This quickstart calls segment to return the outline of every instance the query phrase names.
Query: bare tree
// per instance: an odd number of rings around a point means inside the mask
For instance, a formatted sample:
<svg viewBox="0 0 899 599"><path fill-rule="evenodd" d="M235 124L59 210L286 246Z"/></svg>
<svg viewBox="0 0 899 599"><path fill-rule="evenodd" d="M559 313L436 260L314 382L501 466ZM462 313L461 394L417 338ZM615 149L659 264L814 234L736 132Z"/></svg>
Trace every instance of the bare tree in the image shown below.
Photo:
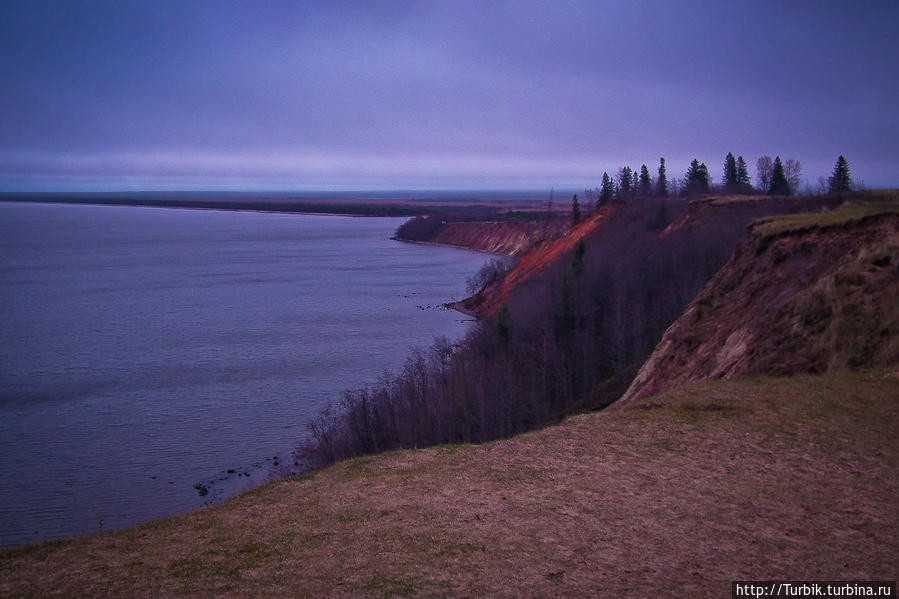
<svg viewBox="0 0 899 599"><path fill-rule="evenodd" d="M800 162L794 158L789 158L784 163L784 170L789 186L791 194L795 194L800 190L802 169Z"/></svg>
<svg viewBox="0 0 899 599"><path fill-rule="evenodd" d="M770 156L766 155L760 157L757 161L756 165L757 171L757 179L759 187L763 193L767 193L769 189L774 166L774 162Z"/></svg>

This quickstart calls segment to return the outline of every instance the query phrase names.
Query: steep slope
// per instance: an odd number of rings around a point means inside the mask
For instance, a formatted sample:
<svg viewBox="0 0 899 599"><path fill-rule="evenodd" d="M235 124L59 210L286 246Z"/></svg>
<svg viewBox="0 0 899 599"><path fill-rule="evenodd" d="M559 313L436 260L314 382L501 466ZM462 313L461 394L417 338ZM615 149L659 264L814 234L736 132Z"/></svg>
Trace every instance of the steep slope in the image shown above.
<svg viewBox="0 0 899 599"><path fill-rule="evenodd" d="M543 272L553 263L573 251L579 242L599 229L609 218L614 210L614 206L604 206L595 213L570 229L567 234L560 238L541 242L521 257L517 264L501 278L488 286L477 295L452 305L456 309L483 317L491 316L497 312L514 289Z"/></svg>
<svg viewBox="0 0 899 599"><path fill-rule="evenodd" d="M510 256L520 256L527 252L541 240L547 237L551 239L563 235L568 226L567 220L556 220L544 226L542 223L510 221L486 222L449 222L428 242L460 247Z"/></svg>
<svg viewBox="0 0 899 599"><path fill-rule="evenodd" d="M847 199L845 195L833 194L821 196L755 196L735 195L703 198L691 201L685 211L665 228L661 235L666 236L678 231L708 227L709 223L720 222L725 219L734 217L742 219L754 214L774 215L791 213L814 212L824 209L833 209L844 203ZM866 196L875 197L875 193L867 192Z"/></svg>
<svg viewBox="0 0 899 599"><path fill-rule="evenodd" d="M736 248L730 260L667 331L626 392L613 406L619 406L690 383L707 379L729 379L753 374L782 375L831 372L899 364L899 245L899 217L897 204L881 205L855 205L838 212L768 218L755 222L747 239Z"/></svg>

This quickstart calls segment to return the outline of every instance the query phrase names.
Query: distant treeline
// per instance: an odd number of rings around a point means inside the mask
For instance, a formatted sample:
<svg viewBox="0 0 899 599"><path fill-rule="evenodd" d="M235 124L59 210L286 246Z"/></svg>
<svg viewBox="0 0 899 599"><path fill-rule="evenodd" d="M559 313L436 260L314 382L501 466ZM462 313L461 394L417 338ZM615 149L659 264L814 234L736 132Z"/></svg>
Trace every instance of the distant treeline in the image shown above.
<svg viewBox="0 0 899 599"><path fill-rule="evenodd" d="M461 204L419 205L418 200L402 201L395 203L375 203L328 201L322 202L286 199L280 200L241 199L211 199L184 197L157 197L138 194L133 196L80 194L76 195L42 194L0 194L0 201L127 206L253 211L285 213L314 213L362 216L395 217L426 215L440 215L442 219L450 218L456 220L495 220L528 218L529 212L521 211L505 214L499 207L493 206Z"/></svg>

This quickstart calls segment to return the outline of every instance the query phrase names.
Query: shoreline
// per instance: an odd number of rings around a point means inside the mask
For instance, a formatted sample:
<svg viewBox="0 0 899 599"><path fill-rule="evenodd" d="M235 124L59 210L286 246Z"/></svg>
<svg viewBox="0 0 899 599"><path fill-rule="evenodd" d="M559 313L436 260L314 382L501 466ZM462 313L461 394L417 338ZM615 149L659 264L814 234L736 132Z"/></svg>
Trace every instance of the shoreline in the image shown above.
<svg viewBox="0 0 899 599"><path fill-rule="evenodd" d="M306 209L300 204L257 202L236 202L173 200L148 201L134 200L117 201L97 199L90 200L14 197L0 197L0 203L99 206L156 208L198 210L210 210L228 212L249 212L275 214L289 214L323 216L361 217L382 218L409 218L432 213L431 211L412 205L408 206L414 210L406 211L400 209L407 207L399 204L358 204L359 211L334 211Z"/></svg>
<svg viewBox="0 0 899 599"><path fill-rule="evenodd" d="M395 236L391 236L390 240L408 243L434 246L465 250L499 257L510 258L514 257L507 254L474 248L468 246L451 244L428 241L423 241L407 239Z"/></svg>

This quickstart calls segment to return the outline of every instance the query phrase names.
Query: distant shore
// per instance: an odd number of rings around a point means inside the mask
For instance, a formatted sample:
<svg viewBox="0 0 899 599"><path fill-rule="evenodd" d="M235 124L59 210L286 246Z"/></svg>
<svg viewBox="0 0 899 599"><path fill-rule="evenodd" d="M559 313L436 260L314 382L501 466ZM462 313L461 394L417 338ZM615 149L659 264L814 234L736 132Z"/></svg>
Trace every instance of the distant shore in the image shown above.
<svg viewBox="0 0 899 599"><path fill-rule="evenodd" d="M0 198L0 202L46 203L53 204L117 206L236 211L344 216L397 217L407 217L434 213L437 209L411 204L392 204L352 202L311 202L286 200L280 201L197 199L119 197L95 197L63 196L37 196L2 194Z"/></svg>
<svg viewBox="0 0 899 599"><path fill-rule="evenodd" d="M0 192L0 202L14 202L204 209L345 216L410 217L422 215L477 211L498 213L515 209L533 209L541 203L533 192L508 193L492 192L451 194L438 192L417 194L409 192L383 193L363 192L291 194L285 193L187 192L134 192L70 193Z"/></svg>

